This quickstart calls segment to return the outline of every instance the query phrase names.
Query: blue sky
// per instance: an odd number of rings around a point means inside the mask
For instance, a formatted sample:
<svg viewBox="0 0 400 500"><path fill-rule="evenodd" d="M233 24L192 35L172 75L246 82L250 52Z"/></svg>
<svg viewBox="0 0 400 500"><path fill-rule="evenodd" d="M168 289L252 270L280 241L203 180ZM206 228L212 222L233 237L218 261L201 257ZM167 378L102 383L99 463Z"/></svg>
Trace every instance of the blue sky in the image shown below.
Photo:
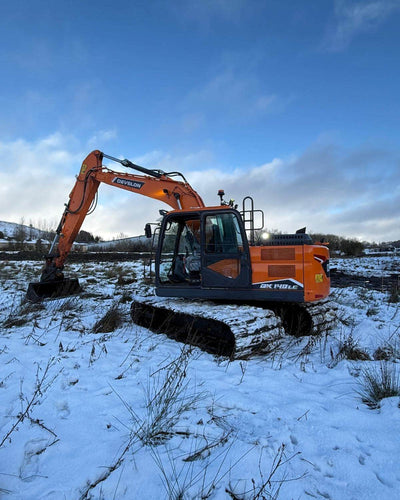
<svg viewBox="0 0 400 500"><path fill-rule="evenodd" d="M0 23L0 168L0 219L9 221L49 219L58 220L83 158L93 149L128 158L151 167L182 170L207 203L216 203L216 190L222 188L237 200L252 193L258 206L266 211L267 227L290 231L307 224L308 229L377 241L399 239L400 194L399 99L400 0L298 0L251 0L57 1L17 0L2 4ZM145 222L158 214L159 203L101 187L98 211L85 222L84 228L107 236L140 233Z"/></svg>

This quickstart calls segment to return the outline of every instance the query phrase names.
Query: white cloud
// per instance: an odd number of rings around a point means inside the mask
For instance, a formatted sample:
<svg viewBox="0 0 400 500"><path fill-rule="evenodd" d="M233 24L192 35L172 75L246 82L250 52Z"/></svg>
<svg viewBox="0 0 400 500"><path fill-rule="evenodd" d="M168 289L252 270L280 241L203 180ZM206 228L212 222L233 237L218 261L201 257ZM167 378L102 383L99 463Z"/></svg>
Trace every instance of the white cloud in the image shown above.
<svg viewBox="0 0 400 500"><path fill-rule="evenodd" d="M254 70L248 71L239 70L235 65L230 65L221 69L215 76L191 91L184 100L184 109L197 110L201 115L203 124L204 118L213 119L223 116L224 124L228 121L238 123L247 122L273 112L280 111L285 104L276 94L266 91L265 82L261 82L257 77Z"/></svg>
<svg viewBox="0 0 400 500"><path fill-rule="evenodd" d="M56 133L39 140L31 142L21 139L7 142L0 140L0 220L19 223L23 218L26 223L40 221L42 226L57 225L74 184L82 162L91 149L90 145L83 151L76 138ZM83 229L110 239L122 232L128 235L143 234L144 223L157 219L159 209L167 207L162 203L103 185L99 188L99 202L96 211L84 221ZM184 174L203 164L210 164L213 156L206 151L174 157L159 151L154 151L140 157L127 156L134 162L150 168L160 168L167 171L181 170ZM107 165L116 170L124 170L122 166L106 161ZM109 131L100 131L91 138L107 135ZM118 153L113 154L118 157Z"/></svg>
<svg viewBox="0 0 400 500"><path fill-rule="evenodd" d="M221 168L211 152L205 150L183 155L174 155L156 150L140 157L130 156L131 160L142 165L167 171L181 171L210 207L218 203L217 191L224 188L227 199L233 198L241 204L242 197L252 195L257 208L265 210L267 228L277 228L288 233L306 225L309 230L379 241L399 239L400 201L400 153L364 147L348 151L331 142L318 141L300 155L276 159L262 164L239 168ZM29 142L22 139L10 142L0 142L0 220L19 222L23 217L25 222L43 220L58 222L82 162L89 150L82 152L75 139L57 133L35 142ZM85 220L82 228L107 238L115 236L122 232L128 235L143 234L144 224L158 219L158 210L168 208L162 203L107 186L100 186L97 211Z"/></svg>
<svg viewBox="0 0 400 500"><path fill-rule="evenodd" d="M117 137L117 133L115 129L112 129L108 130L102 130L97 132L91 136L87 142L87 143L89 147L98 149L99 144L103 144L116 138Z"/></svg>
<svg viewBox="0 0 400 500"><path fill-rule="evenodd" d="M375 30L395 11L400 9L400 2L397 0L371 0L363 1L341 0L335 0L335 15L336 21L333 28L327 37L324 44L326 49L332 51L340 51L346 48L356 36Z"/></svg>
<svg viewBox="0 0 400 500"><path fill-rule="evenodd" d="M0 142L0 184L1 188L0 205L0 216L2 220L18 222L23 218L27 221L31 220L60 218L63 207L63 203L67 201L69 191L72 187L73 178L70 172L71 165L79 165L78 155L73 153L70 149L72 140L59 134L54 134L43 139L33 143L21 139L10 142ZM65 188L69 185L69 190Z"/></svg>

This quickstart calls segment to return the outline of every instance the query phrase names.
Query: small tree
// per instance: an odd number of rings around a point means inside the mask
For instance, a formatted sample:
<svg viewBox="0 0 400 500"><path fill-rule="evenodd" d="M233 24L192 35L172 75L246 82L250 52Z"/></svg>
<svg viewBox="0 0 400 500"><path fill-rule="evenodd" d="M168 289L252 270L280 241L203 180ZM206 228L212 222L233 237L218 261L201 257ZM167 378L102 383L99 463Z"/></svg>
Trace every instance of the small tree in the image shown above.
<svg viewBox="0 0 400 500"><path fill-rule="evenodd" d="M95 238L94 238L93 234L87 231L81 230L78 234L76 238L76 241L80 243L91 243L95 242Z"/></svg>
<svg viewBox="0 0 400 500"><path fill-rule="evenodd" d="M35 244L35 248L37 252L43 253L44 251L44 249L42 241L40 238L38 238Z"/></svg>
<svg viewBox="0 0 400 500"><path fill-rule="evenodd" d="M347 255L354 256L358 256L362 255L364 248L364 247L363 243L355 239L344 239L344 237L341 243L341 250Z"/></svg>
<svg viewBox="0 0 400 500"><path fill-rule="evenodd" d="M20 222L20 224L16 225L16 227L13 234L13 239L15 240L16 244L16 248L19 250L23 250L24 246L24 242L26 241L26 233L24 223L24 219L22 218Z"/></svg>

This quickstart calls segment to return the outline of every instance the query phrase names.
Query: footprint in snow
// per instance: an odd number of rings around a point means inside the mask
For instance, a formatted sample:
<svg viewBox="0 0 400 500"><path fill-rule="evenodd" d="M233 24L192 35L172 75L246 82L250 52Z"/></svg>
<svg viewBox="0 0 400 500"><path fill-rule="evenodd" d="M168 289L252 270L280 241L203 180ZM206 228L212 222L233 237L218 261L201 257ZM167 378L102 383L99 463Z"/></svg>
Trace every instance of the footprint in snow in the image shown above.
<svg viewBox="0 0 400 500"><path fill-rule="evenodd" d="M30 482L34 480L37 475L39 468L39 458L42 453L44 453L49 445L49 441L46 439L34 439L29 441L25 444L24 451L24 458L19 471L21 480L26 482Z"/></svg>
<svg viewBox="0 0 400 500"><path fill-rule="evenodd" d="M393 484L385 477L384 476L382 473L374 472L376 477L380 483L381 482L384 485L388 487L393 488Z"/></svg>
<svg viewBox="0 0 400 500"><path fill-rule="evenodd" d="M65 401L61 401L57 403L56 402L56 407L58 415L60 418L65 419L69 417L70 413L70 411L68 403Z"/></svg>

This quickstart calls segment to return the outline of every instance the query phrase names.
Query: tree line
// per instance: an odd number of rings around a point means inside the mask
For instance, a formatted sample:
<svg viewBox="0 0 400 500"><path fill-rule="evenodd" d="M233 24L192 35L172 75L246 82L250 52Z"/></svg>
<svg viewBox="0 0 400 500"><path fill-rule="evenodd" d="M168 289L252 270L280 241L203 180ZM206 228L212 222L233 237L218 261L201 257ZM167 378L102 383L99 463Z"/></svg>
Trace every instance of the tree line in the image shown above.
<svg viewBox="0 0 400 500"><path fill-rule="evenodd" d="M313 233L311 236L314 242L320 241L329 243L329 248L332 254L336 253L341 255L356 256L362 255L367 248L374 250L377 252L384 252L394 248L400 248L400 240L387 242L378 243L374 242L360 241L354 238L343 237L331 234Z"/></svg>
<svg viewBox="0 0 400 500"><path fill-rule="evenodd" d="M335 254L349 256L359 256L363 254L366 248L376 249L377 252L386 250L392 248L400 248L400 240L388 242L380 243L360 241L355 238L344 237L332 234L316 233L310 233L311 238L315 242L329 243L329 247L331 254ZM54 238L56 233L46 222L37 224L38 227L34 227L30 223L28 227L22 222L16 226L12 237L8 237L0 230L0 239L4 239L9 240L9 250L26 250L28 245L25 243L36 239L35 250L43 252L46 241L51 242ZM90 232L81 229L76 238L75 242L88 244L103 242L102 237L94 235ZM133 251L134 246L136 251L137 242L123 242L122 233L117 243L119 251ZM261 232L257 232L256 239L258 244L262 244ZM39 229L40 237L35 239L33 236ZM280 231L273 230L269 233L277 234L281 234Z"/></svg>

